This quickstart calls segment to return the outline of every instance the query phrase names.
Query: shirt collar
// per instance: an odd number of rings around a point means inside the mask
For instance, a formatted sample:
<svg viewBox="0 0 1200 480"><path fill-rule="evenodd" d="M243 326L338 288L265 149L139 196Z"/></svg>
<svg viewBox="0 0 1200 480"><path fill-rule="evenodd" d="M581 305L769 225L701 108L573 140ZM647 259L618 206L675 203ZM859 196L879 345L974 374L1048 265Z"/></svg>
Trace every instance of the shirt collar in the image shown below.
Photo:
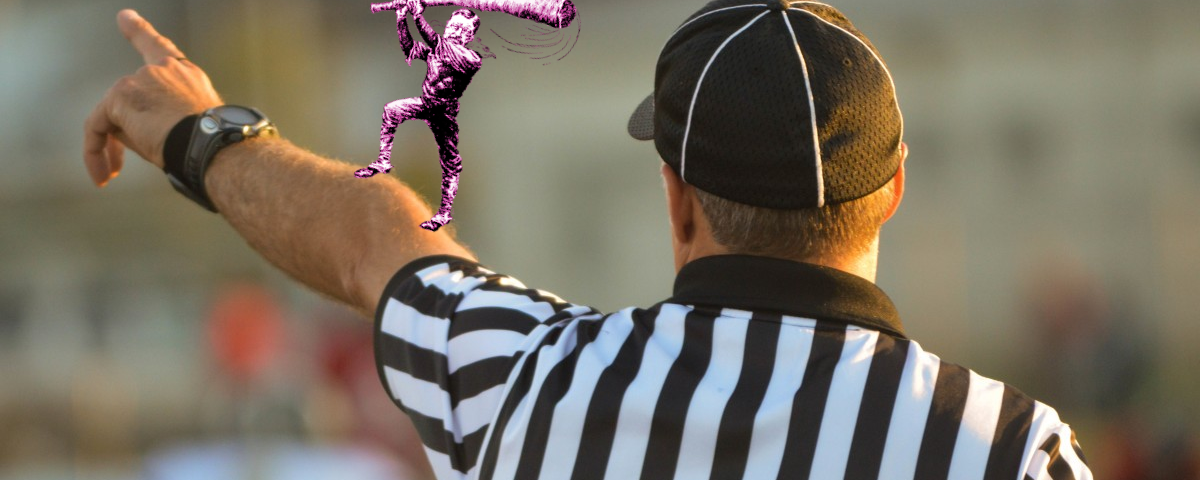
<svg viewBox="0 0 1200 480"><path fill-rule="evenodd" d="M778 312L783 314L856 325L905 338L898 312L889 297L872 282L847 272L824 266L768 257L745 255L717 255L698 259L685 264L676 277L671 303Z"/></svg>

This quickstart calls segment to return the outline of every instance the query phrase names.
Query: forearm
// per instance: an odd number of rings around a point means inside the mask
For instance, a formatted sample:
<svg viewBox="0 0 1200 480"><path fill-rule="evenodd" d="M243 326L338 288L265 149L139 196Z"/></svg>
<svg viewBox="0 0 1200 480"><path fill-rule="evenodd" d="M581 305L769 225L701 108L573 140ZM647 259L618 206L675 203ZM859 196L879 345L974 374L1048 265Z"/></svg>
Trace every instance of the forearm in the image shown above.
<svg viewBox="0 0 1200 480"><path fill-rule="evenodd" d="M410 53L414 45L408 28L406 8L402 8L397 17L397 29L399 41L403 51L407 57Z"/></svg>
<svg viewBox="0 0 1200 480"><path fill-rule="evenodd" d="M474 258L445 232L429 232L416 228L417 224L431 215L429 207L411 189L390 177L376 178L366 181L354 177L354 167L315 155L281 139L256 139L229 147L221 151L210 166L206 177L207 191L221 213L248 243L271 263L310 288L347 304L370 318L388 280L400 267L421 256L443 253Z"/></svg>
<svg viewBox="0 0 1200 480"><path fill-rule="evenodd" d="M425 20L422 14L414 13L414 19L418 27L418 29L422 37L431 49L432 48L436 47L440 39L433 27Z"/></svg>

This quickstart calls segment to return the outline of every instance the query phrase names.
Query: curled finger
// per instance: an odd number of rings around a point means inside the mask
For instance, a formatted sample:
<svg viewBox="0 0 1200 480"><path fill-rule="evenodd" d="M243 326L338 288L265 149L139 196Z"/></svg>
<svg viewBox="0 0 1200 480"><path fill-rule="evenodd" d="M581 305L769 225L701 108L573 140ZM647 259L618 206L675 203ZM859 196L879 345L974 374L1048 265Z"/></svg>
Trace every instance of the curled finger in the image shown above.
<svg viewBox="0 0 1200 480"><path fill-rule="evenodd" d="M122 141L115 135L109 135L108 138L105 151L110 173L104 181L106 183L117 177L123 168L125 147Z"/></svg>

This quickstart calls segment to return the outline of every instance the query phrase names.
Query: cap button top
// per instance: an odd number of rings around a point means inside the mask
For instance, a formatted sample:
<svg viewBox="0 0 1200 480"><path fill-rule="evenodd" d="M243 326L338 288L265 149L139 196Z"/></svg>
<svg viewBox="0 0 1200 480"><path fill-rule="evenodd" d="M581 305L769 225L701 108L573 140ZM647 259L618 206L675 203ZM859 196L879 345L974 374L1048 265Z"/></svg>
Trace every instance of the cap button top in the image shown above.
<svg viewBox="0 0 1200 480"><path fill-rule="evenodd" d="M771 0L767 5L770 10L777 11L783 11L790 8L790 3L786 0Z"/></svg>

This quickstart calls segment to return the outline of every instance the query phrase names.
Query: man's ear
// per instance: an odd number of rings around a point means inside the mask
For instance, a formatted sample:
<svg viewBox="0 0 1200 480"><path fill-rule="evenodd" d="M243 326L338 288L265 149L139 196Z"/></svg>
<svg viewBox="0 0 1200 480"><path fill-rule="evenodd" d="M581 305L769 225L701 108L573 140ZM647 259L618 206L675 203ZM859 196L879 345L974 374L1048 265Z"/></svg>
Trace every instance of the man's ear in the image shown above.
<svg viewBox="0 0 1200 480"><path fill-rule="evenodd" d="M900 146L901 152L900 166L893 180L894 183L892 191L893 198L888 211L884 219L885 223L896 213L903 197L905 182L905 171L904 164L908 154L908 149L906 144L902 142Z"/></svg>
<svg viewBox="0 0 1200 480"><path fill-rule="evenodd" d="M692 187L686 184L668 164L662 163L661 170L667 197L667 209L673 238L676 244L685 245L691 242L695 232L695 226L693 218L693 211L694 205Z"/></svg>

